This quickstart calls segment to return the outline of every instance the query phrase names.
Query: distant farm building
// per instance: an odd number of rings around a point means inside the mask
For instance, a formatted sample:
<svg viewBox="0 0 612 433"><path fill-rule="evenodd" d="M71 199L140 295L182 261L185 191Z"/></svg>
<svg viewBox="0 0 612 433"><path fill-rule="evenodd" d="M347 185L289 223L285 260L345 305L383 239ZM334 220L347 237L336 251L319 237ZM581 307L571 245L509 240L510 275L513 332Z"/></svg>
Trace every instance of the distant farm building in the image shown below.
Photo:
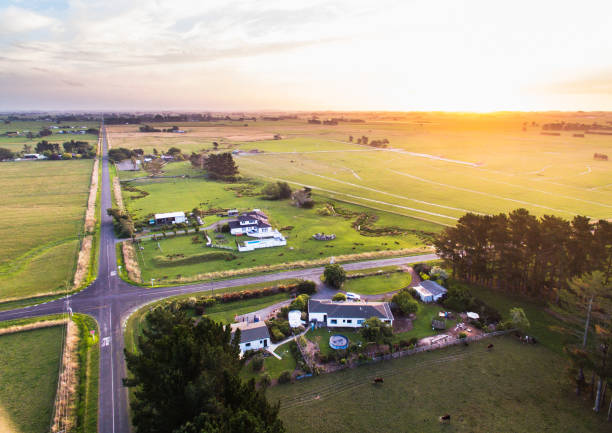
<svg viewBox="0 0 612 433"><path fill-rule="evenodd" d="M420 283L416 286L414 288L418 294L422 302L437 302L441 298L447 293L447 289L435 282L430 280L425 280Z"/></svg>
<svg viewBox="0 0 612 433"><path fill-rule="evenodd" d="M166 213L155 214L153 224L157 224L162 225L183 223L187 222L187 220L184 212L172 212Z"/></svg>
<svg viewBox="0 0 612 433"><path fill-rule="evenodd" d="M121 171L139 171L141 168L141 161L139 160L134 160L129 159L122 161L115 164L117 169Z"/></svg>

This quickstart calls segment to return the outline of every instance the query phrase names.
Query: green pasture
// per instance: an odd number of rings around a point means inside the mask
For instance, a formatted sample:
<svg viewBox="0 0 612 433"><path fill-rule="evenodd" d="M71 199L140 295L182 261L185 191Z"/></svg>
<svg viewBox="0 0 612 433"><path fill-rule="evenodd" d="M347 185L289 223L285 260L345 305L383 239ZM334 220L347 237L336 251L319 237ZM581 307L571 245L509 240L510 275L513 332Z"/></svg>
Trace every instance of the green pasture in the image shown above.
<svg viewBox="0 0 612 433"><path fill-rule="evenodd" d="M205 309L204 315L214 321L226 324L234 323L235 316L249 313L289 299L290 295L287 293L280 293L274 295L226 303L220 303L212 306Z"/></svg>
<svg viewBox="0 0 612 433"><path fill-rule="evenodd" d="M585 405L575 399L566 378L564 359L540 345L522 345L510 337L502 337L471 344L466 347L462 345L319 376L288 385L280 385L267 389L267 396L272 402L281 401L281 417L289 432L324 431L328 432L367 431L392 432L396 431L433 432L542 432L547 431L563 433L610 431L604 415L597 416ZM438 419L443 414L451 414L451 425L441 425ZM374 377L384 377L384 385L372 385ZM488 343L495 343L492 351L486 350Z"/></svg>
<svg viewBox="0 0 612 433"><path fill-rule="evenodd" d="M408 286L412 279L411 274L407 272L396 272L359 278L348 279L343 284L342 289L345 291L368 295L380 294L395 291Z"/></svg>
<svg viewBox="0 0 612 433"><path fill-rule="evenodd" d="M159 148L179 147L186 153L210 148L212 141L217 141L222 149L259 150L256 154L241 154L236 159L242 174L262 180L281 179L297 185L308 185L324 195L374 208L448 225L467 212L498 213L524 207L536 215L555 214L568 219L577 214L609 219L612 214L612 162L593 160L594 152L612 155L612 137L588 134L583 138L573 137L573 131L562 131L559 136L542 135L539 123L559 121L604 122L610 118L597 116L586 119L577 114L533 113L499 113L485 116L438 113L419 113L418 115L402 114L401 120L376 118L361 124L342 123L336 126L308 125L304 119L275 122L250 123L247 129L238 122L214 125L201 123L180 125L188 132L180 137L158 134L153 137L128 133L122 126L116 131L117 139L128 148L144 147L154 139ZM387 138L391 142L386 150L348 142L349 134L356 138L365 135L371 140ZM538 126L522 128L523 122L538 121ZM271 140L269 134L281 134L282 140Z"/></svg>
<svg viewBox="0 0 612 433"><path fill-rule="evenodd" d="M18 433L45 432L49 430L56 391L63 340L64 326L55 326L47 328L43 328L9 334L0 336L0 405L0 431L14 431ZM11 430L8 426L12 426L16 430Z"/></svg>
<svg viewBox="0 0 612 433"><path fill-rule="evenodd" d="M71 283L79 247L78 235L82 232L89 190L93 160L76 161L18 162L2 163L0 173L0 188L3 192L3 199L0 204L0 249L3 253L0 257L0 299L22 298L64 290L66 285Z"/></svg>
<svg viewBox="0 0 612 433"><path fill-rule="evenodd" d="M209 261L194 264L163 267L157 267L155 257L182 254L187 257L212 251L205 244L201 235L174 236L170 233L168 238L160 240L144 240L141 244L144 248L138 255L144 280L172 280L208 272L243 268L313 259L346 254L420 247L424 244L422 232L434 233L440 230L440 226L410 218L340 202L333 202L337 208L358 213L366 212L377 216L378 220L372 225L376 228L394 226L404 229L406 233L390 236L363 236L351 225L357 217L321 216L317 210L331 200L319 195L314 196L317 205L312 209L300 209L292 205L290 200L276 201L264 200L257 195L262 186L248 183L232 184L210 181L203 178L189 178L131 182L134 186L150 193L146 197L133 199L137 194L123 190L126 205L136 220L146 221L151 214L178 210L189 211L195 207L210 208L237 208L243 211L257 208L267 213L274 228L280 229L287 239L288 246L264 249L248 252L235 252L237 259ZM311 236L320 232L337 234L334 241L316 241ZM244 237L230 237L225 245L235 247L235 240L244 241ZM214 215L204 219L205 226L219 219ZM198 236L200 242L194 243L193 236Z"/></svg>
<svg viewBox="0 0 612 433"><path fill-rule="evenodd" d="M35 147L38 142L42 140L46 140L50 142L56 142L60 144L70 140L87 141L93 144L97 143L98 136L89 134L59 134L58 130L52 129L53 134L45 137L35 137L28 139L26 135L27 131L31 131L35 136L42 128L53 126L58 126L57 123L42 121L13 121L9 124L0 121L0 147L8 148L14 152L22 151L25 144L33 147L31 152L35 152ZM61 125L64 126L74 126L76 131L78 127L84 126L88 128L94 128L99 129L101 123L97 122L68 122ZM10 137L1 136L9 131L19 131L22 135ZM64 129L70 130L68 127Z"/></svg>

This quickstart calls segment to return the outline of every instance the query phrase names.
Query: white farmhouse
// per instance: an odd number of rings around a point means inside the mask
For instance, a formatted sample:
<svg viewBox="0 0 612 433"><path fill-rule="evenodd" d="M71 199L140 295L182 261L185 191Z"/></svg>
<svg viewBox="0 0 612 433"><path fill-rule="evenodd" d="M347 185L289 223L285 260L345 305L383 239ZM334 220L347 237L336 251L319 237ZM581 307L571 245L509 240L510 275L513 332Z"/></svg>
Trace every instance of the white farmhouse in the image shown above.
<svg viewBox="0 0 612 433"><path fill-rule="evenodd" d="M258 322L242 322L231 324L232 335L232 339L234 338L235 332L238 328L241 331L239 347L242 355L245 351L253 350L264 349L270 346L270 336L265 322L260 321Z"/></svg>
<svg viewBox="0 0 612 433"><path fill-rule="evenodd" d="M371 317L378 317L381 321L392 325L394 318L389 306L388 302L336 302L329 300L316 300L310 299L308 306L308 317L310 322L318 322L328 327L348 327L357 328L362 327L364 322Z"/></svg>
<svg viewBox="0 0 612 433"><path fill-rule="evenodd" d="M447 289L435 282L430 280L424 280L414 287L420 298L422 302L437 302L441 298L447 293Z"/></svg>
<svg viewBox="0 0 612 433"><path fill-rule="evenodd" d="M273 231L266 215L258 209L254 209L253 211L243 213L239 215L237 219L229 222L230 229L230 233L234 235L257 235L266 234Z"/></svg>

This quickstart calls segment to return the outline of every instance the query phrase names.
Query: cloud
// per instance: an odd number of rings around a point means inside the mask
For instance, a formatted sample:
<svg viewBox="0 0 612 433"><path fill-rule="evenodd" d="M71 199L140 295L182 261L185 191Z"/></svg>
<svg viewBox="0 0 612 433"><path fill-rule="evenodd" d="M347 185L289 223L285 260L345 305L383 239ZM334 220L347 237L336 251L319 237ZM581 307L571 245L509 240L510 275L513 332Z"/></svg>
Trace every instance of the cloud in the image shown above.
<svg viewBox="0 0 612 433"><path fill-rule="evenodd" d="M545 87L546 91L562 94L587 94L600 95L604 94L608 95L612 94L612 69L606 69L595 73L585 74L572 79L564 80L557 82Z"/></svg>
<svg viewBox="0 0 612 433"><path fill-rule="evenodd" d="M13 6L9 6L4 9L0 10L0 34L24 33L45 28L55 27L59 27L59 22L55 19L21 8Z"/></svg>

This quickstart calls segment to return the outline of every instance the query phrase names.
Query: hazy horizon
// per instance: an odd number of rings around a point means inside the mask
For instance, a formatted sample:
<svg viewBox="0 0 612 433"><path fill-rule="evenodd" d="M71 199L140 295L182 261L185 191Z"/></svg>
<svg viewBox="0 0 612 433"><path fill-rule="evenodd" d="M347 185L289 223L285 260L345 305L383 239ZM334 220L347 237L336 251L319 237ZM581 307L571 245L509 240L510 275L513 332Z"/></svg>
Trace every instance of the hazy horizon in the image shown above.
<svg viewBox="0 0 612 433"><path fill-rule="evenodd" d="M0 0L0 111L150 111L432 111L461 112L534 111L612 111L612 58L602 55L612 49L612 3L592 0L578 8L547 1L535 3L521 1L506 5L484 1L412 1L399 4L387 0L375 3L348 0L303 2L183 1L132 2L59 0Z"/></svg>

